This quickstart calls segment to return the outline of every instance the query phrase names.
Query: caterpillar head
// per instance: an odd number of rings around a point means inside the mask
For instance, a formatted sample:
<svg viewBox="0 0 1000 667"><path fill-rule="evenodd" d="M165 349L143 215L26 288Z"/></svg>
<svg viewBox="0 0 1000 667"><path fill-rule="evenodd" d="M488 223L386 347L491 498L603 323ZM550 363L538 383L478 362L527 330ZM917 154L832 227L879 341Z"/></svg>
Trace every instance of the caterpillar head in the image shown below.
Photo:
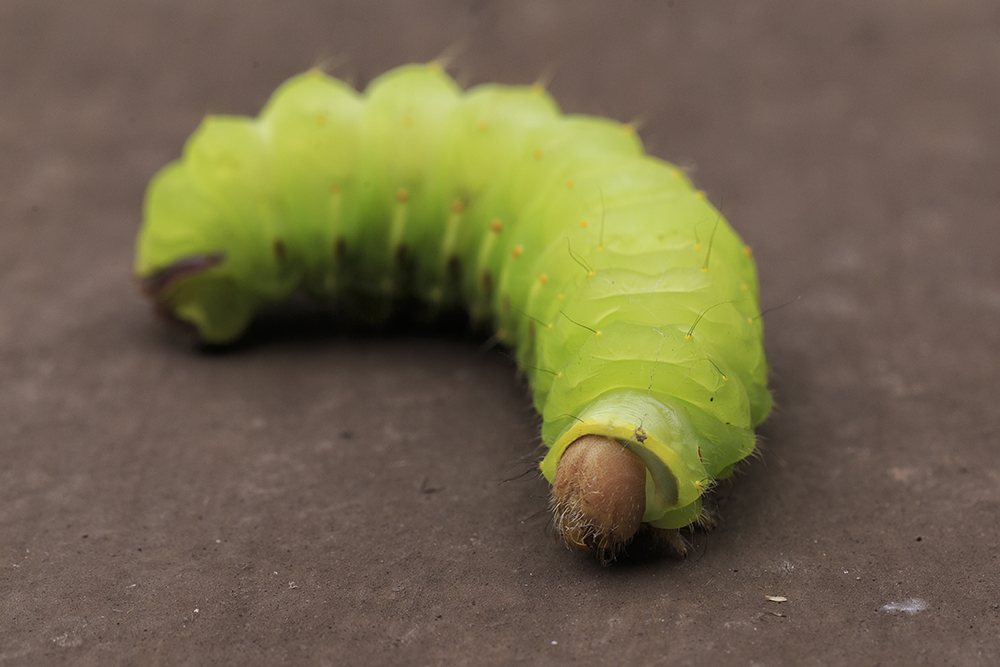
<svg viewBox="0 0 1000 667"><path fill-rule="evenodd" d="M566 449L559 462L552 489L554 514L557 531L566 544L577 549L596 552L602 563L607 564L615 558L640 528L645 510L646 467L638 457L616 441L603 436L586 435L577 439Z"/></svg>

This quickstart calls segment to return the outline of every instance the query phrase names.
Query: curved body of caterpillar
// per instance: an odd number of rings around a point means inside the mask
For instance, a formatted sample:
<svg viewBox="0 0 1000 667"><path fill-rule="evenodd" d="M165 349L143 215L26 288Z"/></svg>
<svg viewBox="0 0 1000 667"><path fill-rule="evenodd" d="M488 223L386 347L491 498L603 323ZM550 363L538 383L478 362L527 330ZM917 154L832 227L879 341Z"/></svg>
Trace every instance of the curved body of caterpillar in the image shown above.
<svg viewBox="0 0 1000 667"><path fill-rule="evenodd" d="M556 486L557 524L569 543L611 556L643 523L672 530L696 522L702 516L701 495L755 449L754 428L770 412L755 268L749 251L726 222L676 167L645 155L632 127L595 117L561 115L554 101L538 87L480 86L464 92L434 63L396 68L375 80L362 96L342 82L314 71L292 78L276 91L258 118L209 116L188 142L182 158L164 168L150 184L134 270L161 312L194 327L203 340L220 344L241 336L258 307L300 291L322 298L362 298L371 309L404 295L435 305L462 304L474 319L491 319L502 342L515 348L543 418L542 437L549 449L540 469ZM590 447L557 481L560 458L574 442L589 434L599 436L613 448ZM592 510L586 494L611 495L601 485L631 484L620 508ZM603 473L615 451L633 462Z"/></svg>

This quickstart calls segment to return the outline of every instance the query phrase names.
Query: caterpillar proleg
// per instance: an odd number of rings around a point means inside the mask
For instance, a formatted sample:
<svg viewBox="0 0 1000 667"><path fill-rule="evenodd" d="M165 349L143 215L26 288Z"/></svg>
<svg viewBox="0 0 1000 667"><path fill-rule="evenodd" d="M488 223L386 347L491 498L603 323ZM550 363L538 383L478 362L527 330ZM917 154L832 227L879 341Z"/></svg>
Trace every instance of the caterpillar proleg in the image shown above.
<svg viewBox="0 0 1000 667"><path fill-rule="evenodd" d="M474 321L490 321L499 340L515 350L543 419L542 437L548 451L539 468L554 487L556 526L567 543L611 559L643 524L670 530L688 526L702 517L702 496L755 449L754 429L771 410L757 280L751 253L725 220L677 167L645 154L634 128L602 118L561 114L554 100L538 86L481 85L464 92L436 63L399 67L379 77L362 93L316 70L296 76L279 87L258 117L210 116L187 142L182 157L163 168L149 184L134 272L160 312L191 326L205 342L226 343L239 338L260 306L302 292L321 299L353 299L374 309L400 298L416 298L433 307L463 306Z"/></svg>

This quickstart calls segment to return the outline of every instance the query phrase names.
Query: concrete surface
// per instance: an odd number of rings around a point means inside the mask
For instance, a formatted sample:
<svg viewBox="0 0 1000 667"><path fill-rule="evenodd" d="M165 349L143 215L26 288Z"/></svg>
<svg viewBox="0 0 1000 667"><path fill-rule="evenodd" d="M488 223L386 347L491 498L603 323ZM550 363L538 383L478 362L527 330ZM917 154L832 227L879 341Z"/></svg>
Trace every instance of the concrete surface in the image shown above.
<svg viewBox="0 0 1000 667"><path fill-rule="evenodd" d="M1000 466L998 388L1000 363L1000 5L991 0L553 2L539 0L443 2L4 0L0 16L0 665L497 665L501 664L758 665L992 665L1000 663ZM465 332L396 331L364 336L303 308L271 314L244 344L224 353L202 354L165 332L131 284L130 265L145 183L180 147L205 112L255 113L281 80L317 63L362 85L389 67L455 52L452 71L463 82L529 83L542 76L566 110L640 120L649 151L686 166L756 251L766 307L798 300L765 316L778 409L762 430L764 455L721 493L722 522L713 533L695 535L693 555L679 560L647 540L612 568L565 549L547 532L546 486L532 475L539 425L510 361Z"/></svg>

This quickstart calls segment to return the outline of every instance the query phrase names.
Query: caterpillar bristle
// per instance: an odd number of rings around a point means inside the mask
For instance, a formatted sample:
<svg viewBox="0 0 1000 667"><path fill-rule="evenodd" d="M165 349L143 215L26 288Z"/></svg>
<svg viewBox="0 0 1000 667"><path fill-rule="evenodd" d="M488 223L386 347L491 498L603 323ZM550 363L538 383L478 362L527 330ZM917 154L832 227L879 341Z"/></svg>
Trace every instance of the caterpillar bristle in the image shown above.
<svg viewBox="0 0 1000 667"><path fill-rule="evenodd" d="M559 462L552 489L552 506L556 531L567 546L586 551L594 551L601 563L606 565L613 561L639 530L645 510L645 487L646 467L639 458L615 440L598 435L587 435L579 438L567 448Z"/></svg>

